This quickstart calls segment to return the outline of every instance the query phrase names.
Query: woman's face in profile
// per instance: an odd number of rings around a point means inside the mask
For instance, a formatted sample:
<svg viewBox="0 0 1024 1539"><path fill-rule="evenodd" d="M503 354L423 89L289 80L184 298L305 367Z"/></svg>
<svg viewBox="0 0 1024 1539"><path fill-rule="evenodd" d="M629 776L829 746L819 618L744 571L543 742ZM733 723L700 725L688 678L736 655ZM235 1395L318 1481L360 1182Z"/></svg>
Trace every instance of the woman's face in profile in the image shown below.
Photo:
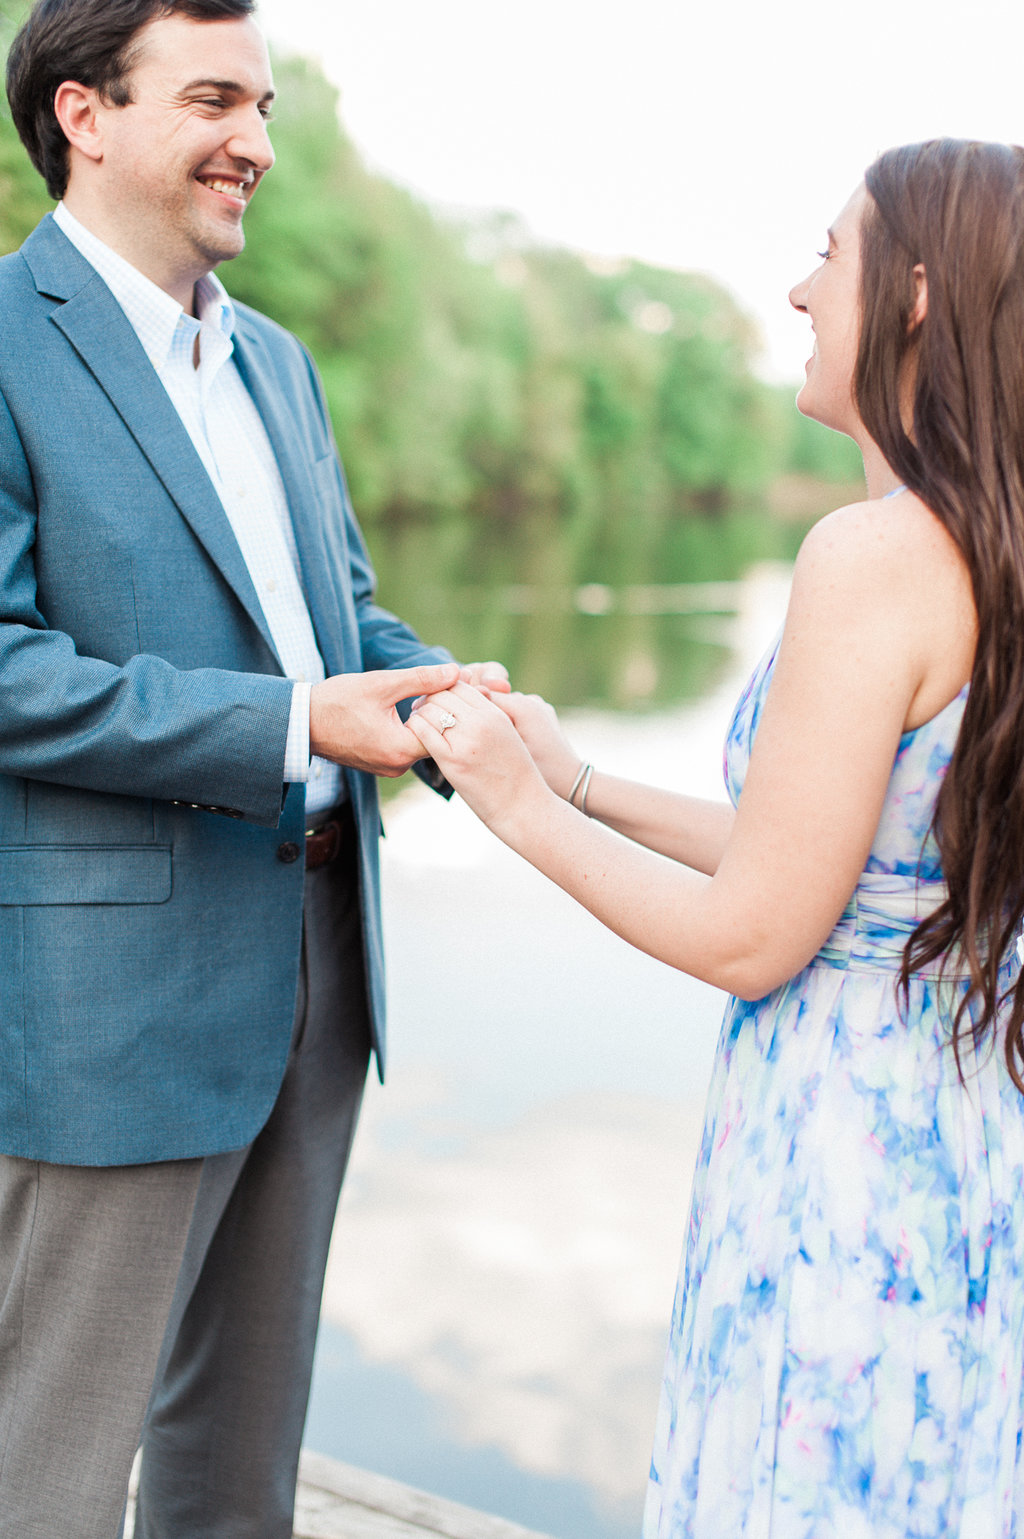
<svg viewBox="0 0 1024 1539"><path fill-rule="evenodd" d="M794 307L809 316L813 333L813 352L806 365L806 380L797 397L797 409L827 426L854 436L859 423L852 392L860 329L860 226L868 195L863 184L857 188L829 230L827 248L819 253L821 262L808 277L794 287L789 296Z"/></svg>

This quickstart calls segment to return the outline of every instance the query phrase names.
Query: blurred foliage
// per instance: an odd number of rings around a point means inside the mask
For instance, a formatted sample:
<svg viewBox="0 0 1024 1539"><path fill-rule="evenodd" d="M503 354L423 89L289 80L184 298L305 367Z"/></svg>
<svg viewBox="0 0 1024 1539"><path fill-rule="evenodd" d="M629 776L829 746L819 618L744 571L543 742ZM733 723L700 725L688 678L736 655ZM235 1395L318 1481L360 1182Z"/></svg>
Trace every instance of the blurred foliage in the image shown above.
<svg viewBox="0 0 1024 1539"><path fill-rule="evenodd" d="M28 11L27 0L0 0L0 51L4 57L14 32Z"/></svg>
<svg viewBox="0 0 1024 1539"><path fill-rule="evenodd" d="M856 482L864 476L860 452L852 440L792 411L792 392L783 389L780 396L791 419L787 470L792 473L832 482Z"/></svg>
<svg viewBox="0 0 1024 1539"><path fill-rule="evenodd" d="M627 262L600 262L534 244L510 215L488 215L462 224L440 218L402 189L367 171L339 125L336 93L312 63L291 57L280 62L273 137L278 161L247 214L247 249L225 275L233 295L270 314L303 338L318 361L357 508L376 552L388 531L427 523L457 568L471 562L477 578L482 545L523 548L524 533L543 548L544 575L567 580L650 580L684 547L679 523L720 521L726 509L768 507L770 488L786 476L847 483L860 473L853 447L798 417L786 392L761 383L751 369L758 338L729 295L709 279ZM0 116L0 251L16 248L50 204L5 115ZM23 8L21 0L0 0L0 43Z"/></svg>
<svg viewBox="0 0 1024 1539"><path fill-rule="evenodd" d="M416 521L456 523L507 540L518 526L558 531L568 576L600 575L624 559L635 571L656 571L669 526L681 517L711 517L760 497L783 474L844 483L860 474L856 451L803 421L783 394L757 380L751 366L758 338L729 295L708 279L627 262L595 262L565 251L538 248L512 216L489 214L463 224L440 219L407 192L366 170L338 124L336 93L312 64L291 58L278 65L279 104L273 133L278 163L247 215L248 247L229 272L231 292L273 315L305 339L319 363L357 507L368 532Z"/></svg>

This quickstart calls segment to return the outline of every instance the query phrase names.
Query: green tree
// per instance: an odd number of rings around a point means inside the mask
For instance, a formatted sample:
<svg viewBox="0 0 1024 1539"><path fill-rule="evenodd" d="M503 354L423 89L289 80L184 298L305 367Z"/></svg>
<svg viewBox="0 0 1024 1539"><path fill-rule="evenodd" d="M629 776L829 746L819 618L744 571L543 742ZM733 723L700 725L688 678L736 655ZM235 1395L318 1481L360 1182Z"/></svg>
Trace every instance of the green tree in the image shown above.
<svg viewBox="0 0 1024 1539"><path fill-rule="evenodd" d="M45 212L53 207L41 178L32 166L22 146L12 123L5 95L0 95L0 252L12 250L21 244ZM0 59L6 60L8 48L28 9L26 0L0 0Z"/></svg>

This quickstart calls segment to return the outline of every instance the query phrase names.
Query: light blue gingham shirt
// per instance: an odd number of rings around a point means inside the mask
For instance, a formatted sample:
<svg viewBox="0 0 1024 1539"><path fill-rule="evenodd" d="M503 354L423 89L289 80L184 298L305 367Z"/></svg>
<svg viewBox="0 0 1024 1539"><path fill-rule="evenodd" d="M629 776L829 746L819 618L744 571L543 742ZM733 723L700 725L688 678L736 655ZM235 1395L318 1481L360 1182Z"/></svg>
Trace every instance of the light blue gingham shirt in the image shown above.
<svg viewBox="0 0 1024 1539"><path fill-rule="evenodd" d="M234 307L222 284L212 272L198 282L195 292L198 320L186 315L181 305L93 234L60 203L54 213L55 222L107 285L124 312L179 415L221 501L257 593L282 669L294 682L282 780L307 782L306 820L344 800L344 779L339 766L309 754L310 685L326 677L300 580L298 555L283 482L264 424L233 360Z"/></svg>

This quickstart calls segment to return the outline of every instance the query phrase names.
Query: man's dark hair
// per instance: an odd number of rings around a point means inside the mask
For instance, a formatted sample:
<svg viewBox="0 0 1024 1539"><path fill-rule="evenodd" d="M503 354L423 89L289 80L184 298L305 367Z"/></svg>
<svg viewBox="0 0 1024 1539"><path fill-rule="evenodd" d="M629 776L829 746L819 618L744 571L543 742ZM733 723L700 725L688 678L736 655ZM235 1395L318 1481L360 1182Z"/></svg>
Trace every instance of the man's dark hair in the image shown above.
<svg viewBox="0 0 1024 1539"><path fill-rule="evenodd" d="M158 17L179 13L204 22L246 17L255 11L255 0L39 0L12 44L8 57L6 83L13 121L32 161L44 179L50 196L58 200L65 192L69 174L68 141L54 116L55 93L62 82L70 80L95 89L116 106L127 106L132 99L127 77L136 59L135 41L139 30Z"/></svg>

